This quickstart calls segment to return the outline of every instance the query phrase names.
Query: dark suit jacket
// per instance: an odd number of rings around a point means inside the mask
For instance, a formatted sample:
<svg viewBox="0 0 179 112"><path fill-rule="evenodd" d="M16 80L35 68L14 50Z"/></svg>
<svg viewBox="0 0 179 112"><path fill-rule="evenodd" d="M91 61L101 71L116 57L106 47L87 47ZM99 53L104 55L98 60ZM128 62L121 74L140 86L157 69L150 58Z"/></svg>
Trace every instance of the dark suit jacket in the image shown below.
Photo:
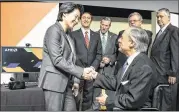
<svg viewBox="0 0 179 112"><path fill-rule="evenodd" d="M111 75L115 74L112 72L114 72L116 59L117 55L116 57L117 49L119 49L115 46L116 38L117 40L117 35L111 32L108 32L108 36L106 46L105 51L102 55L102 57L107 57L111 59L109 60L111 60L109 64L105 65L104 68L100 68L100 73L104 73L106 75ZM100 35L100 31L96 32Z"/></svg>
<svg viewBox="0 0 179 112"><path fill-rule="evenodd" d="M106 89L115 90L116 92L114 97L107 97L106 101L106 105L108 106L111 105L120 109L121 110L137 110L141 108L142 107L150 107L151 105L151 101L153 90L157 83L157 76L154 64L152 62L144 53L139 53L141 54L137 55L129 66L122 79L121 78L121 68L116 77L110 77L102 75L98 75L94 83L94 86L97 87L101 87Z"/></svg>
<svg viewBox="0 0 179 112"><path fill-rule="evenodd" d="M92 66L97 70L99 66L102 56L102 49L101 40L99 34L96 34L98 33L92 31L91 29L90 32L90 42L88 50L85 43L85 40L82 32L80 28L79 30L77 30L73 32L72 31L72 36L74 40L75 46L77 57L76 65L77 64L79 66L84 67L88 67Z"/></svg>
<svg viewBox="0 0 179 112"><path fill-rule="evenodd" d="M38 86L44 89L45 89L58 92L63 92L66 90L67 86L67 84L72 75L76 77L81 78L81 76L83 72L83 68L80 67L75 65L76 56L75 52L73 53L68 40L66 34L63 29L59 22L56 22L56 23L48 28L46 32L44 40L43 55L43 59L41 69L40 71L39 82ZM72 48L74 48L74 44L72 40Z"/></svg>
<svg viewBox="0 0 179 112"><path fill-rule="evenodd" d="M168 76L177 76L177 71L179 68L179 32L178 28L170 24L169 24L160 36L159 38L155 39L151 50L151 60L155 63L157 67L157 71L160 76L159 81L161 83L168 83Z"/></svg>

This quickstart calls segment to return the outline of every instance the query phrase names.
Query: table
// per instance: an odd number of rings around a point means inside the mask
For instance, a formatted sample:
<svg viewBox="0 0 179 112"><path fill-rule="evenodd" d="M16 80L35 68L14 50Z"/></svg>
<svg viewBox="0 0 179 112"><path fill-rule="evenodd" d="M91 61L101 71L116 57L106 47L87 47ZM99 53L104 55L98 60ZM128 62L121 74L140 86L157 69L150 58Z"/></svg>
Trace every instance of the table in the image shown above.
<svg viewBox="0 0 179 112"><path fill-rule="evenodd" d="M42 89L36 86L27 86L26 89L11 90L6 87L4 86L6 85L1 85L1 111L44 111L45 109L45 102L44 95Z"/></svg>

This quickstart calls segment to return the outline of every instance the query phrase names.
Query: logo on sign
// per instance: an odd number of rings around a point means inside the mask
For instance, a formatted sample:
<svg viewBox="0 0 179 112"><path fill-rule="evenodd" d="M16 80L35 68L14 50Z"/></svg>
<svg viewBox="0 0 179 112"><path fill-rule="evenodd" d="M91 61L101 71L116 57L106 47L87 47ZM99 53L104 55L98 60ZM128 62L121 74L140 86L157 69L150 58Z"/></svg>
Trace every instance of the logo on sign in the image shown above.
<svg viewBox="0 0 179 112"><path fill-rule="evenodd" d="M19 51L15 48L7 48L6 47L5 52L16 52Z"/></svg>

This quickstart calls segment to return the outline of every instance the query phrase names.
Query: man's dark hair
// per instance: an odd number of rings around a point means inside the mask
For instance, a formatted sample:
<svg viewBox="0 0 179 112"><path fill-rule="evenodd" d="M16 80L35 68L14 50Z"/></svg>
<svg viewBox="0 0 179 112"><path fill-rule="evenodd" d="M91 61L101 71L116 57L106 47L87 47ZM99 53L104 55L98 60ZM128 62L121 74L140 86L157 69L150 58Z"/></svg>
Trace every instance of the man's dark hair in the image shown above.
<svg viewBox="0 0 179 112"><path fill-rule="evenodd" d="M83 6L79 4L75 4L72 2L66 2L62 4L60 2L59 5L59 10L57 18L57 21L62 21L63 20L62 17L64 13L68 13L67 14L72 12L76 9L79 9L81 16L82 14L84 11L84 10Z"/></svg>
<svg viewBox="0 0 179 112"><path fill-rule="evenodd" d="M81 15L82 18L83 13L84 14L89 14L91 16L91 20L93 20L93 17L91 13L89 12L83 12ZM80 18L80 19L81 19L81 18Z"/></svg>

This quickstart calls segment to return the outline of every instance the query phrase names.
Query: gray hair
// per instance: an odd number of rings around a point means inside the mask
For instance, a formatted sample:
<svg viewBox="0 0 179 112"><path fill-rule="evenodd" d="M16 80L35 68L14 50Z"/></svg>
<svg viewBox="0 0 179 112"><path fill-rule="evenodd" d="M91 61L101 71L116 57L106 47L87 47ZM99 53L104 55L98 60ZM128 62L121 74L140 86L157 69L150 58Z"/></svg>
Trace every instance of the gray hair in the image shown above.
<svg viewBox="0 0 179 112"><path fill-rule="evenodd" d="M111 18L109 17L105 17L101 19L103 20L110 21L111 23Z"/></svg>
<svg viewBox="0 0 179 112"><path fill-rule="evenodd" d="M165 13L170 19L170 13L169 9L165 8L162 8L158 10L157 13L161 12L165 12Z"/></svg>
<svg viewBox="0 0 179 112"><path fill-rule="evenodd" d="M140 21L143 21L143 19L140 13L136 12L131 13L128 17L128 22L130 18L131 17L135 15L137 15L138 16Z"/></svg>
<svg viewBox="0 0 179 112"><path fill-rule="evenodd" d="M112 21L110 17L104 17L100 20L103 21L101 20L110 21L110 25Z"/></svg>
<svg viewBox="0 0 179 112"><path fill-rule="evenodd" d="M149 44L149 39L147 34L145 30L141 28L137 27L130 27L128 30L128 34L129 38L133 41L135 45L134 48L137 52L146 52Z"/></svg>

